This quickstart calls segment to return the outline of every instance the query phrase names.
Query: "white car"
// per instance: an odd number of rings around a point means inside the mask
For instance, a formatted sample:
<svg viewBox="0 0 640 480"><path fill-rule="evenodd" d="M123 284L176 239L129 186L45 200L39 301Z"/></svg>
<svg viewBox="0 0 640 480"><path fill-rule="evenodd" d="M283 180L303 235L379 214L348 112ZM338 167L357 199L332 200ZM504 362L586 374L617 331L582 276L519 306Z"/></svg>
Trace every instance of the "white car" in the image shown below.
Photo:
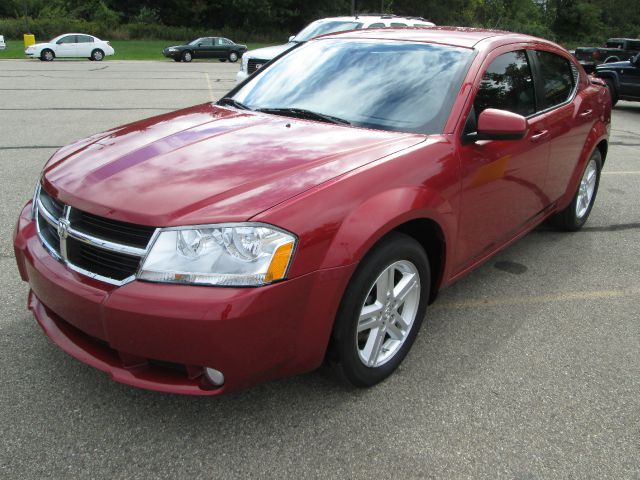
<svg viewBox="0 0 640 480"><path fill-rule="evenodd" d="M77 33L68 33L56 37L47 43L40 43L30 46L25 50L25 54L29 57L34 58L38 58L43 61L51 61L57 58L87 58L94 61L101 61L106 56L114 55L115 52L108 41L104 41L90 35Z"/></svg>
<svg viewBox="0 0 640 480"><path fill-rule="evenodd" d="M3 35L0 35L0 50L4 50L6 48L6 44Z"/></svg>
<svg viewBox="0 0 640 480"><path fill-rule="evenodd" d="M288 43L280 45L262 48L246 52L242 57L241 68L236 77L236 84L240 83L256 70L275 57L293 47L298 43L305 42L315 37L326 34L349 30L373 28L405 28L409 27L428 28L436 25L420 17L405 17L393 15L358 15L356 16L349 16L326 18L314 21L296 35L290 37Z"/></svg>

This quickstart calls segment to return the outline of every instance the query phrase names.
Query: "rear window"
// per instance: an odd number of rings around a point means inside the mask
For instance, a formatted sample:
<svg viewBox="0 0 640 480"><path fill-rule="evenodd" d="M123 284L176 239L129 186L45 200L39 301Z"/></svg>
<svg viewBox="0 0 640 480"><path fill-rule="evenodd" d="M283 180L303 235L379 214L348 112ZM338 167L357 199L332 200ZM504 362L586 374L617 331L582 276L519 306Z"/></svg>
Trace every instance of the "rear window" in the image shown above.
<svg viewBox="0 0 640 480"><path fill-rule="evenodd" d="M542 76L541 80L543 88L544 94L539 110L543 110L563 103L570 98L575 84L574 71L571 66L571 62L561 56L545 51L534 51L539 63Z"/></svg>

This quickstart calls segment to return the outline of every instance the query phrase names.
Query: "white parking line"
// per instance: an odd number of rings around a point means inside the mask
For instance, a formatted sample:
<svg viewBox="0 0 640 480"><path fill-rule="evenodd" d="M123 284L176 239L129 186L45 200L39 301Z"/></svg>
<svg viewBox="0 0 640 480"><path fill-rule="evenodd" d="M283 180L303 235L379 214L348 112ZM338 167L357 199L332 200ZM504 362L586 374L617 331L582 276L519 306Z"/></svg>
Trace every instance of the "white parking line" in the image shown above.
<svg viewBox="0 0 640 480"><path fill-rule="evenodd" d="M600 173L604 174L602 175L639 175L640 171L604 171Z"/></svg>

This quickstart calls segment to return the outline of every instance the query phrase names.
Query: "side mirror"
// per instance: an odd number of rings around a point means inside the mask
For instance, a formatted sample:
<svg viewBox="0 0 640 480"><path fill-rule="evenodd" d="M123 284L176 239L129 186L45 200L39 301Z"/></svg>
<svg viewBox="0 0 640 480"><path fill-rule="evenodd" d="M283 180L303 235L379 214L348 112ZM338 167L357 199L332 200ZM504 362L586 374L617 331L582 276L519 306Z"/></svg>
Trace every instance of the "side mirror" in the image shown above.
<svg viewBox="0 0 640 480"><path fill-rule="evenodd" d="M201 47L203 44L202 43L198 43L197 46L197 47Z"/></svg>
<svg viewBox="0 0 640 480"><path fill-rule="evenodd" d="M508 111L496 109L486 109L480 113L477 124L477 131L474 140L518 140L524 138L528 131L528 123L525 117Z"/></svg>
<svg viewBox="0 0 640 480"><path fill-rule="evenodd" d="M294 35L291 35L288 40L289 43L292 42L295 37Z"/></svg>

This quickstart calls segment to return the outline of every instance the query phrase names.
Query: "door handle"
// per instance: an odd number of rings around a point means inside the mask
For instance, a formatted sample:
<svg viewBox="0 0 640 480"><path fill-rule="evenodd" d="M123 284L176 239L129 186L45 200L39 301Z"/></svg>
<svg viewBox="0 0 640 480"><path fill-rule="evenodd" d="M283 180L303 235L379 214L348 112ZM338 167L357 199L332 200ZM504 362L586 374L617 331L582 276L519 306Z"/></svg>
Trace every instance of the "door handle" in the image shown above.
<svg viewBox="0 0 640 480"><path fill-rule="evenodd" d="M548 130L544 130L535 134L530 137L531 142L537 143L542 141L548 138L550 134L549 134Z"/></svg>
<svg viewBox="0 0 640 480"><path fill-rule="evenodd" d="M579 117L584 118L586 119L591 117L593 113L593 109L589 109L579 114Z"/></svg>

